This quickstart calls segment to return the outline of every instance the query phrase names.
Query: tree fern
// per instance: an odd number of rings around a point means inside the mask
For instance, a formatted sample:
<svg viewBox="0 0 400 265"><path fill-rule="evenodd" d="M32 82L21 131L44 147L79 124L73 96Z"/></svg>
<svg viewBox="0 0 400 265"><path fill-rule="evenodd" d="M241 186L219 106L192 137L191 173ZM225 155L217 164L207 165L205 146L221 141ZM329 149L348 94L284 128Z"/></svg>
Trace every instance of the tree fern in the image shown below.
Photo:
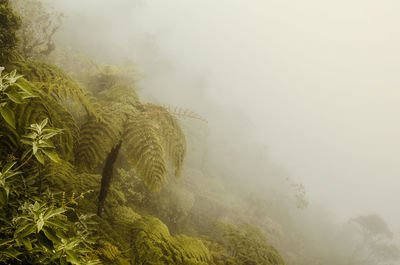
<svg viewBox="0 0 400 265"><path fill-rule="evenodd" d="M146 114L148 118L156 123L157 131L161 139L162 144L169 160L173 165L176 176L180 176L184 158L186 153L186 143L185 136L179 124L177 119L165 108L154 104L145 104Z"/></svg>
<svg viewBox="0 0 400 265"><path fill-rule="evenodd" d="M94 118L90 118L81 126L79 140L79 147L76 152L76 163L79 168L86 170L93 170L99 163L103 162L107 154L111 149L119 137L119 131L117 127L112 126L113 122L112 118L107 115L104 117L104 121L99 121Z"/></svg>
<svg viewBox="0 0 400 265"><path fill-rule="evenodd" d="M152 190L159 190L163 181L165 180L165 175L167 171L167 167L164 158L164 151L161 140L159 136L159 129L153 121L148 119L144 114L137 114L129 119L126 125L126 128L123 137L126 143L125 149L126 149L128 159L137 171L139 175L147 186Z"/></svg>
<svg viewBox="0 0 400 265"><path fill-rule="evenodd" d="M186 150L186 144L184 135L175 117L170 114L167 109L153 104L142 104L136 94L135 87L128 83L126 79L116 67L93 67L96 69L88 79L88 86L99 93L95 94L102 106L103 120L99 121L90 117L82 126L77 154L77 160L79 168L94 169L100 162L104 161L103 175L99 198L99 215L103 212L104 203L113 174L114 163L121 147L125 152L125 156L149 189L154 190L160 190L168 170L166 158L170 161L176 176L180 175Z"/></svg>

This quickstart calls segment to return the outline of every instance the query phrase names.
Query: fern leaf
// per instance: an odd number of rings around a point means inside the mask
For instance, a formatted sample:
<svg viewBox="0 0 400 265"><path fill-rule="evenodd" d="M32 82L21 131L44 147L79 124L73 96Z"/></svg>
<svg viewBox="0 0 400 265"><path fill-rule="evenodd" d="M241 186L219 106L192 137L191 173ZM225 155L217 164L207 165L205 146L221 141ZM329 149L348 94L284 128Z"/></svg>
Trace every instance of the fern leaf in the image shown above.
<svg viewBox="0 0 400 265"><path fill-rule="evenodd" d="M56 66L34 61L18 61L8 66L9 71L15 69L36 86L38 90L50 96L54 100L59 102L67 98L72 98L82 104L82 105L90 115L96 117L97 119L101 119L101 111L94 98L89 92L77 83L69 76Z"/></svg>
<svg viewBox="0 0 400 265"><path fill-rule="evenodd" d="M120 132L118 126L113 126L113 122L112 117L105 117L103 121L99 121L93 118L89 118L81 127L80 133L79 144L76 155L76 161L79 168L88 170L89 169L93 169L100 163L104 160L107 154L111 149L119 138Z"/></svg>
<svg viewBox="0 0 400 265"><path fill-rule="evenodd" d="M185 136L176 118L165 108L157 105L151 104L145 104L146 111L146 115L152 120L156 123L163 147L166 152L167 156L169 160L173 165L176 176L180 176L186 151L186 141Z"/></svg>
<svg viewBox="0 0 400 265"><path fill-rule="evenodd" d="M151 120L147 119L145 115L141 114L137 114L137 115L130 117L126 125L125 132L123 136L124 141L126 144L125 148L126 150L128 159L137 171L138 175L142 178L147 187L153 190L160 190L162 182L165 181L165 176L167 169L163 156L164 150L155 125Z"/></svg>

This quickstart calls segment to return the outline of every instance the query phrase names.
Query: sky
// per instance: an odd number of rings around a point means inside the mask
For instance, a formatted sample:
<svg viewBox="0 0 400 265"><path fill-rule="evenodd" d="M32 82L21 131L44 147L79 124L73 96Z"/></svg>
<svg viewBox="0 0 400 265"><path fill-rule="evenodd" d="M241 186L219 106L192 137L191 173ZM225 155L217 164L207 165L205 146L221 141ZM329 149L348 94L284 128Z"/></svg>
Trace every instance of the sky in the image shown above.
<svg viewBox="0 0 400 265"><path fill-rule="evenodd" d="M226 111L224 118L230 120L231 128L221 128L221 134L237 130L246 132L250 143L258 142L266 148L269 157L289 172L292 177L305 185L310 202L322 203L334 212L339 220L346 220L360 214L378 213L385 218L394 230L400 231L400 215L397 208L400 200L400 78L398 74L400 69L400 5L399 1L379 0L372 1L364 0L246 0L117 0L113 1L93 0L52 0L53 4L63 9L66 16L63 29L70 36L66 41L73 47L78 43L90 55L110 61L125 57L134 60L146 76L139 84L147 94L160 102L191 109L210 120L210 127L219 125L218 119L212 116L215 106Z"/></svg>

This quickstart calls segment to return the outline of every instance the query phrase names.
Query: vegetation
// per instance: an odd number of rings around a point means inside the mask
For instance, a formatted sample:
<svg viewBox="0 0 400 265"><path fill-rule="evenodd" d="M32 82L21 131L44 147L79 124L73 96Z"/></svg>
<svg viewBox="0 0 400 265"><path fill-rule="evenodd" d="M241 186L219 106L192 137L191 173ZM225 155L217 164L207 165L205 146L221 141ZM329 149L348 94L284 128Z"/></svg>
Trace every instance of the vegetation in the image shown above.
<svg viewBox="0 0 400 265"><path fill-rule="evenodd" d="M56 34L61 24L61 14L48 9L40 0L0 0L0 264L109 264L244 265L324 264L341 265L361 263L375 265L382 261L396 261L400 257L398 248L393 244L390 230L379 216L362 216L354 219L335 235L346 243L337 248L324 246L321 238L310 240L313 231L322 237L334 238L328 225L319 228L317 224L307 230L307 224L319 223L304 213L308 205L304 186L293 182L273 165L268 166L276 171L259 173L276 177L271 183L284 187L278 190L273 186L252 187L230 176L236 168L233 163L219 164L220 160L214 159L205 135L205 126L202 118L193 113L142 101L137 90L138 69L134 65L122 66L99 65L89 59L76 56L71 52L64 57L55 42ZM255 159L249 157L250 167L260 168Z"/></svg>
<svg viewBox="0 0 400 265"><path fill-rule="evenodd" d="M40 1L29 1L28 5L15 0L14 5L20 12L23 22L12 10L8 1L2 1L0 18L2 32L1 61L0 90L1 135L0 214L0 264L209 264L211 260L210 252L201 239L184 235L170 235L168 227L160 220L145 213L150 211L143 202L145 197L151 198L154 191L160 191L168 176L168 167L174 176L180 176L186 151L186 140L177 118L186 113L173 113L164 107L148 103L142 103L136 93L134 80L124 78L123 71L111 66L98 66L92 63L80 80L76 81L55 65L31 60L54 50L53 37L59 25L52 26L51 18ZM113 182L115 165L130 170L120 172L118 182ZM125 172L125 179L132 178L131 186L122 185ZM21 41L18 46L18 34ZM107 208L107 200L111 207Z"/></svg>

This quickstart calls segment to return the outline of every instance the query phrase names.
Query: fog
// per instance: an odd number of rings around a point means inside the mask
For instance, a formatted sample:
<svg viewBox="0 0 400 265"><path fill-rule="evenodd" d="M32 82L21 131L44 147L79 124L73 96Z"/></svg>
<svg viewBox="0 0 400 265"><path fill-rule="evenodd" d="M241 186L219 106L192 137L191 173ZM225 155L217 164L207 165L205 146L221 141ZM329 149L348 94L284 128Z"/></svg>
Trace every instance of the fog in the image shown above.
<svg viewBox="0 0 400 265"><path fill-rule="evenodd" d="M300 1L224 0L183 1L143 0L139 1L121 0L108 1L92 0L50 1L65 13L64 24L58 38L73 48L106 63L117 63L127 59L134 61L142 70L144 77L139 84L141 95L151 101L192 110L207 119L211 143L222 149L219 154L235 164L235 169L247 170L246 163L250 163L250 154L255 152L260 159L258 165L276 163L296 182L304 184L310 205L321 205L333 214L332 218L338 221L346 221L354 216L373 213L380 214L397 234L400 228L400 216L397 210L400 194L397 190L400 186L400 118L400 81L398 74L400 67L400 36L397 32L400 25L399 11L400 3L388 0L374 1L343 0L335 1L307 0ZM254 169L254 176L242 176L258 185L264 180Z"/></svg>

